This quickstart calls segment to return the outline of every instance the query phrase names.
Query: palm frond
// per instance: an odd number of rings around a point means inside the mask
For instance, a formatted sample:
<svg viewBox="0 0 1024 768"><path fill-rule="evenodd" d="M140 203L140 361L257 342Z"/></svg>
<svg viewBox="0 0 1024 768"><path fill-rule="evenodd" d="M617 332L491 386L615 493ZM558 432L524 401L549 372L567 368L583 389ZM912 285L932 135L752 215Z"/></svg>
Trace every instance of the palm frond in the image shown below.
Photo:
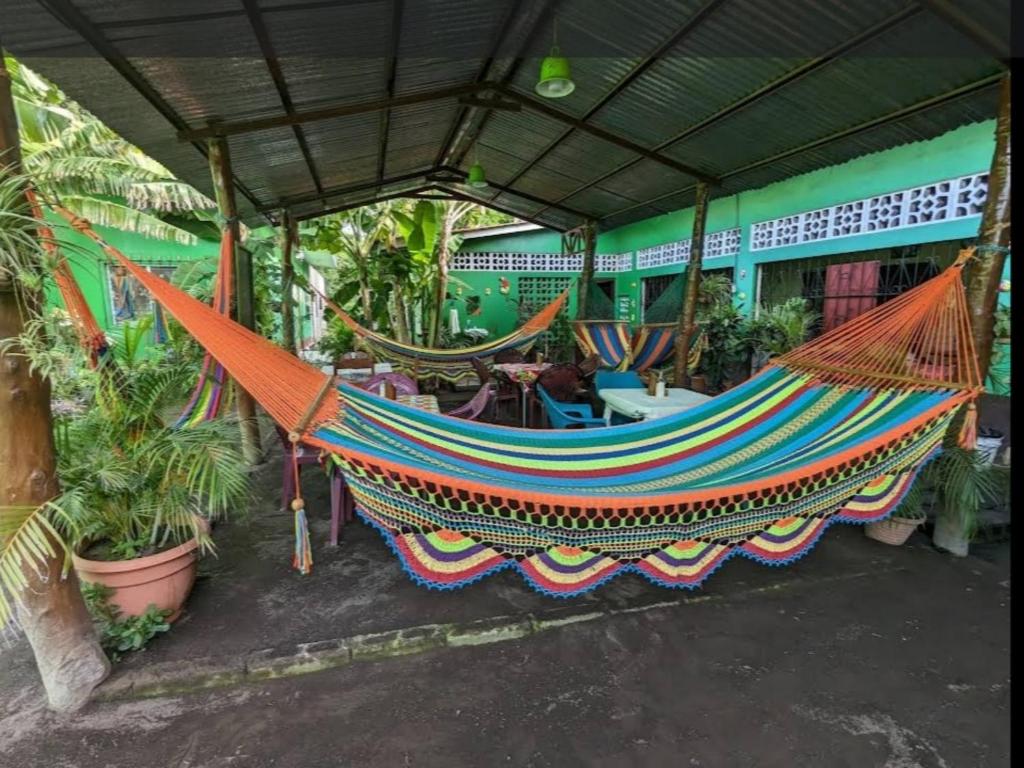
<svg viewBox="0 0 1024 768"><path fill-rule="evenodd" d="M92 197L86 195L66 194L61 196L61 202L75 214L88 220L96 225L133 232L150 238L169 240L184 245L194 245L199 239L192 233L166 222L154 215L133 208L119 202Z"/></svg>
<svg viewBox="0 0 1024 768"><path fill-rule="evenodd" d="M39 578L44 578L50 560L62 557L65 572L69 563L69 551L63 539L48 518L57 509L49 503L38 507L18 506L0 507L0 630L12 620L15 605L20 603L20 594L30 583L30 574L33 570Z"/></svg>

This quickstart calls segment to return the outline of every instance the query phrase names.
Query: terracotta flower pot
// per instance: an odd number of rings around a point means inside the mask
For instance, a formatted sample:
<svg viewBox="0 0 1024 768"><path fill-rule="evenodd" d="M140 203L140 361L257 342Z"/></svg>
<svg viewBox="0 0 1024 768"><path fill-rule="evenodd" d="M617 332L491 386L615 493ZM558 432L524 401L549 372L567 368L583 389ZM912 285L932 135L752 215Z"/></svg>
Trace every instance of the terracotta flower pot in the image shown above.
<svg viewBox="0 0 1024 768"><path fill-rule="evenodd" d="M99 583L114 590L109 599L111 604L119 608L123 615L134 616L143 614L151 603L159 609L172 611L167 621L172 622L178 618L196 579L198 540L194 538L178 546L156 554L123 561L94 561L73 554L73 564L76 572L82 582ZM203 519L202 525L208 533L209 524Z"/></svg>
<svg viewBox="0 0 1024 768"><path fill-rule="evenodd" d="M705 376L701 375L695 375L690 377L690 389L695 392L704 393L707 391L707 385Z"/></svg>
<svg viewBox="0 0 1024 768"><path fill-rule="evenodd" d="M896 517L891 518L865 525L865 533L867 537L894 546L899 546L905 543L913 532L922 523L920 519Z"/></svg>

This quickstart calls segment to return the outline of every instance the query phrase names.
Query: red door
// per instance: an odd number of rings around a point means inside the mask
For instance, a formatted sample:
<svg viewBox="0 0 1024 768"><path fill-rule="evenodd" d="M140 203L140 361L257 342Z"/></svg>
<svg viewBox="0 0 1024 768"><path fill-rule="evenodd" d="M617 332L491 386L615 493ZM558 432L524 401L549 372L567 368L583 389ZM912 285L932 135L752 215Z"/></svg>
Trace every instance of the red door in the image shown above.
<svg viewBox="0 0 1024 768"><path fill-rule="evenodd" d="M826 273L825 295L823 309L823 331L828 331L876 306L878 290L880 261L864 261L828 266Z"/></svg>

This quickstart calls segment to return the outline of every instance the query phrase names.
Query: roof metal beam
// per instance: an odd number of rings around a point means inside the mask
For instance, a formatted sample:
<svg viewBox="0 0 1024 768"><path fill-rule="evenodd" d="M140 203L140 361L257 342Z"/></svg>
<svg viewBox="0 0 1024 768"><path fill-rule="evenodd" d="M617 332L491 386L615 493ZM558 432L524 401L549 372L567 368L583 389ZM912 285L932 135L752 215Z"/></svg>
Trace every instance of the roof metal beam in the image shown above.
<svg viewBox="0 0 1024 768"><path fill-rule="evenodd" d="M505 30L509 28L519 12L523 0L515 0L509 4L508 10L496 32L490 51L477 74L475 82L480 83L485 81L501 47L505 37ZM445 163L460 131L466 116L471 110L463 103L450 127L435 159L435 165L441 165Z"/></svg>
<svg viewBox="0 0 1024 768"><path fill-rule="evenodd" d="M398 97L339 105L274 117L220 123L216 127L194 128L186 127L177 134L181 141L191 141L208 138L215 135L227 136L301 124L340 117L377 112L382 110L473 94L493 90L494 83L484 82L442 88Z"/></svg>
<svg viewBox="0 0 1024 768"><path fill-rule="evenodd" d="M376 180L327 189L317 194L300 195L283 198L275 203L260 207L261 212L270 213L279 209L311 203L365 190L379 188L391 184L424 177L438 169L429 167L389 177L382 180Z"/></svg>
<svg viewBox="0 0 1024 768"><path fill-rule="evenodd" d="M707 2L692 15L652 52L629 72L592 107L582 117L582 121L589 121L612 100L621 93L650 68L660 58L677 45L686 37L718 7L726 0L707 0ZM538 163L572 134L577 129L571 125L551 142L515 174L507 183L513 184L526 174Z"/></svg>
<svg viewBox="0 0 1024 768"><path fill-rule="evenodd" d="M645 158L710 184L716 183L718 179L706 173L623 137L592 124L583 119L577 118L537 99L525 95L507 86L495 85L495 90L511 99L518 101L526 108L552 118L581 131L635 153Z"/></svg>
<svg viewBox="0 0 1024 768"><path fill-rule="evenodd" d="M978 23L963 9L945 0L920 0L929 12L972 41L1001 63L1005 68L1010 65L1010 51L1008 46L989 30Z"/></svg>
<svg viewBox="0 0 1024 768"><path fill-rule="evenodd" d="M398 56L404 0L392 0L392 23L389 44L389 55L388 75L385 85L386 97L389 101L394 98L395 83L397 74ZM385 108L381 114L379 133L377 168L377 175L378 183L382 183L384 176L391 117L391 108Z"/></svg>
<svg viewBox="0 0 1024 768"><path fill-rule="evenodd" d="M760 167L781 161L793 156L866 131L883 126L997 86L1003 78L1003 73L997 73L939 95L931 97L839 131L834 132L796 147L753 162L724 174L720 177L722 181ZM695 184L685 188L666 193L624 208L602 217L601 221L613 218L640 207L656 204L658 201L694 190Z"/></svg>
<svg viewBox="0 0 1024 768"><path fill-rule="evenodd" d="M483 198L478 198L458 190L453 190L435 185L432 189L443 193L456 200L475 203L483 207L491 209L544 228L551 229L562 232L569 228L563 228L549 223L545 223L534 214L526 215Z"/></svg>
<svg viewBox="0 0 1024 768"><path fill-rule="evenodd" d="M508 85L518 72L525 60L525 56L532 42L543 28L552 19L558 4L564 0L549 0L538 15L536 20L524 38L513 62L500 81L500 85ZM494 113L488 110L483 116L478 126L468 142L460 150L457 155L449 164L455 166L461 166L471 148L476 144Z"/></svg>
<svg viewBox="0 0 1024 768"><path fill-rule="evenodd" d="M832 62L840 56L848 53L922 11L921 6L911 5L877 24L841 43L821 56L810 60L784 74L735 102L730 104L655 146L653 151L662 151L674 144L699 132L756 103L771 94L802 79ZM640 162L639 158L628 161L563 195L556 202L561 202L606 180Z"/></svg>
<svg viewBox="0 0 1024 768"><path fill-rule="evenodd" d="M344 204L319 211L301 215L293 215L296 221L304 221L338 213L386 201L410 196L417 193L428 191L430 187L420 186L411 189L382 196L377 195L363 199L357 202Z"/></svg>
<svg viewBox="0 0 1024 768"><path fill-rule="evenodd" d="M554 208L570 215L585 219L592 218L592 216L583 212L545 199L524 191L518 190L510 186L488 181L488 186L496 188L501 190L505 193L531 201L546 208ZM451 167L444 167L436 170L443 170L448 172L463 179L467 176L466 172L460 169Z"/></svg>
<svg viewBox="0 0 1024 768"><path fill-rule="evenodd" d="M95 25L67 0L37 0L40 4L57 20L78 34L103 57L106 62L141 96L155 109L177 130L187 129L187 124L170 105L129 62L111 42L97 29ZM256 196L245 187L237 178L233 177L233 185L258 209L260 204ZM208 150L203 140L189 140L203 157L208 160Z"/></svg>
<svg viewBox="0 0 1024 768"><path fill-rule="evenodd" d="M244 9L254 33L285 112L289 115L295 115L294 106L270 36L262 17L256 0L243 0ZM317 192L322 193L323 187L302 128L299 124L291 126Z"/></svg>

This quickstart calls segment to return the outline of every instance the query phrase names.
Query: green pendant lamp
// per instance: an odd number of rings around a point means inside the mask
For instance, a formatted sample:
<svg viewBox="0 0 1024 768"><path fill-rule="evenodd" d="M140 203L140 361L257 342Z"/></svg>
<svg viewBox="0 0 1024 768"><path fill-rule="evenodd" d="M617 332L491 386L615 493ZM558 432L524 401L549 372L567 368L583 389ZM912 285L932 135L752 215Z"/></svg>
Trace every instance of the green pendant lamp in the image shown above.
<svg viewBox="0 0 1024 768"><path fill-rule="evenodd" d="M561 55L557 43L557 28L553 26L553 44L549 55L541 62L540 76L535 88L536 93L545 98L561 98L567 96L575 90L575 84L571 78L571 73L569 60Z"/></svg>
<svg viewBox="0 0 1024 768"><path fill-rule="evenodd" d="M479 189L486 188L488 185L483 167L479 162L476 152L476 148L474 144L474 163L469 167L466 183L470 186Z"/></svg>

